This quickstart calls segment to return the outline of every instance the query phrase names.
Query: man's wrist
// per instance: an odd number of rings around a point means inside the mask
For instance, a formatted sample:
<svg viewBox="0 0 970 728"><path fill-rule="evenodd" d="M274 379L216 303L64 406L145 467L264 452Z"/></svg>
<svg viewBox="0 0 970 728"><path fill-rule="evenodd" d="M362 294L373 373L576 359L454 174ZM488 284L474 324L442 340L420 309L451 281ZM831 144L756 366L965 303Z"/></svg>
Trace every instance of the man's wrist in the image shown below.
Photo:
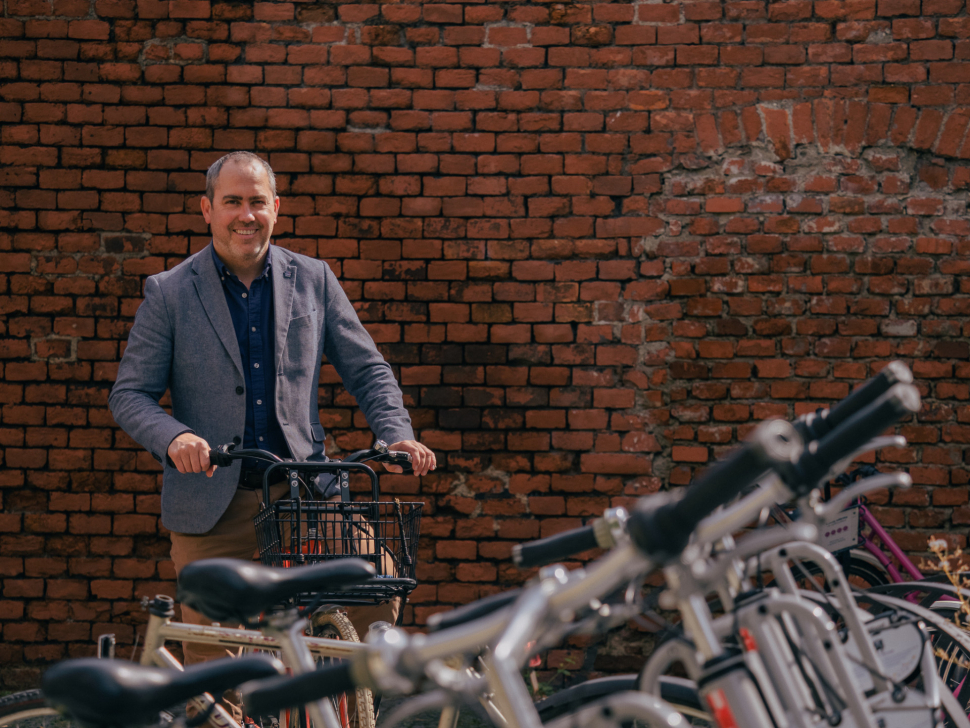
<svg viewBox="0 0 970 728"><path fill-rule="evenodd" d="M383 435L376 437L389 445L396 443L406 441L416 441L416 438L412 430L407 432L396 432L386 433Z"/></svg>
<svg viewBox="0 0 970 728"><path fill-rule="evenodd" d="M168 466L175 469L177 467L169 455L169 451L173 442L179 437L184 434L195 434L194 430L187 428L173 435L165 449L165 461Z"/></svg>

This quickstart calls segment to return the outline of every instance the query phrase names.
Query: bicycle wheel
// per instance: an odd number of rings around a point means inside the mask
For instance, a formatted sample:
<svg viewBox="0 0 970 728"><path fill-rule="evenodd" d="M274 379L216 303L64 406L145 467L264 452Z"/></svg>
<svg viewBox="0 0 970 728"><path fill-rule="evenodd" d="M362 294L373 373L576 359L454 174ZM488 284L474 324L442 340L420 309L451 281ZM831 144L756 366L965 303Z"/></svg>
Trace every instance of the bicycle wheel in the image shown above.
<svg viewBox="0 0 970 728"><path fill-rule="evenodd" d="M618 692L637 690L639 675L631 674L592 679L566 688L535 704L541 720L544 724L561 716L573 712L599 699ZM672 706L686 718L688 725L700 727L714 726L713 721L700 701L693 683L685 679L665 676L661 678L661 698Z"/></svg>
<svg viewBox="0 0 970 728"><path fill-rule="evenodd" d="M851 587L863 590L872 587L885 585L892 582L888 574L879 563L865 557L869 555L862 552L852 551L848 556L839 559L846 577ZM804 563L804 568L814 577L821 577L821 570L813 563ZM797 580L800 575L796 568L794 572ZM823 588L828 592L828 585L824 583Z"/></svg>
<svg viewBox="0 0 970 728"><path fill-rule="evenodd" d="M353 692L349 692L333 698L335 708L343 728L375 728L375 716L373 696L370 690L365 688L358 688ZM333 608L316 612L311 618L311 636L329 639L338 639L359 642L359 638L355 629L345 612ZM321 658L320 665L328 665L332 658Z"/></svg>
<svg viewBox="0 0 970 728"><path fill-rule="evenodd" d="M956 602L939 601L928 607L922 607L903 599L876 592L857 594L857 604L873 612L887 608L912 614L924 623L936 660L937 673L942 680L946 689L952 692L965 712L970 708L970 642L970 637L967 633L966 621L960 614L960 605ZM948 728L956 724L947 718L944 724ZM959 621L954 620L955 616L960 617ZM867 607L867 601L872 605Z"/></svg>
<svg viewBox="0 0 970 728"><path fill-rule="evenodd" d="M11 694L0 698L0 726L8 726L12 728L44 728L48 726L52 726L56 723L67 726L69 721L64 718L55 710L47 705L42 692L36 689Z"/></svg>
<svg viewBox="0 0 970 728"><path fill-rule="evenodd" d="M930 638L937 664L937 671L944 684L956 697L966 711L970 705L970 652L950 634L936 625L929 625ZM930 606L931 611L944 619L965 633L967 629L966 615L963 614L959 603L940 602Z"/></svg>

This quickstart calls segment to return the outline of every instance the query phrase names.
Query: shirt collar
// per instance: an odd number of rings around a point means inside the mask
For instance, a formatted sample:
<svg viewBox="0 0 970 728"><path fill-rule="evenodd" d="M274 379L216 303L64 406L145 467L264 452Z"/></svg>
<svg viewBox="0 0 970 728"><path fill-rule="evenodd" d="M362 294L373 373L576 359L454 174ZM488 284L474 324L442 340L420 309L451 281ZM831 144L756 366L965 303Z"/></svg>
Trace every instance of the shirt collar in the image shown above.
<svg viewBox="0 0 970 728"><path fill-rule="evenodd" d="M220 277L223 281L228 276L236 280L236 276L232 274L216 253L214 244L210 240L210 245L213 262ZM268 247L267 254L264 263L264 268L259 278L265 278L269 276L271 269L271 265L273 254L274 245L270 244Z"/></svg>

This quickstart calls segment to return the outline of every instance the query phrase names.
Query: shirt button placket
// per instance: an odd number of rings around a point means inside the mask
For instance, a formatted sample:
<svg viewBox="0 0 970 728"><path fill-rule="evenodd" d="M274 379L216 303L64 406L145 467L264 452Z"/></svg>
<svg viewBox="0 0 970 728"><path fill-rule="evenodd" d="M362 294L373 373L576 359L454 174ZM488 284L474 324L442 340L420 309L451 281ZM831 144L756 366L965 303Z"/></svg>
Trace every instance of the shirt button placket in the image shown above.
<svg viewBox="0 0 970 728"><path fill-rule="evenodd" d="M252 295L249 302L250 314L250 321L260 321L263 294L262 279L257 279L252 285L250 291ZM263 340L260 332L255 325L252 329L253 333L251 337L253 364L254 369L259 370L263 357ZM264 443L266 430L265 413L262 407L254 408L253 417L255 432L258 443ZM262 373L254 375L253 390L255 405L261 405L264 386Z"/></svg>

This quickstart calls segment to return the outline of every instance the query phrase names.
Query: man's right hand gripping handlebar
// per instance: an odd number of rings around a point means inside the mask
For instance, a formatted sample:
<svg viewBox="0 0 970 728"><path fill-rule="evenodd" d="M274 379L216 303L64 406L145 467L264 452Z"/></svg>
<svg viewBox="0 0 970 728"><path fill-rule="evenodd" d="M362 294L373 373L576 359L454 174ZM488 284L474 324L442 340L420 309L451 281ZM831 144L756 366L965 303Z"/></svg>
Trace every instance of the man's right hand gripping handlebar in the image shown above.
<svg viewBox="0 0 970 728"><path fill-rule="evenodd" d="M173 467L183 474L205 472L211 478L217 467L221 464L210 460L210 447L206 440L190 432L185 432L174 438L167 450L167 455Z"/></svg>

